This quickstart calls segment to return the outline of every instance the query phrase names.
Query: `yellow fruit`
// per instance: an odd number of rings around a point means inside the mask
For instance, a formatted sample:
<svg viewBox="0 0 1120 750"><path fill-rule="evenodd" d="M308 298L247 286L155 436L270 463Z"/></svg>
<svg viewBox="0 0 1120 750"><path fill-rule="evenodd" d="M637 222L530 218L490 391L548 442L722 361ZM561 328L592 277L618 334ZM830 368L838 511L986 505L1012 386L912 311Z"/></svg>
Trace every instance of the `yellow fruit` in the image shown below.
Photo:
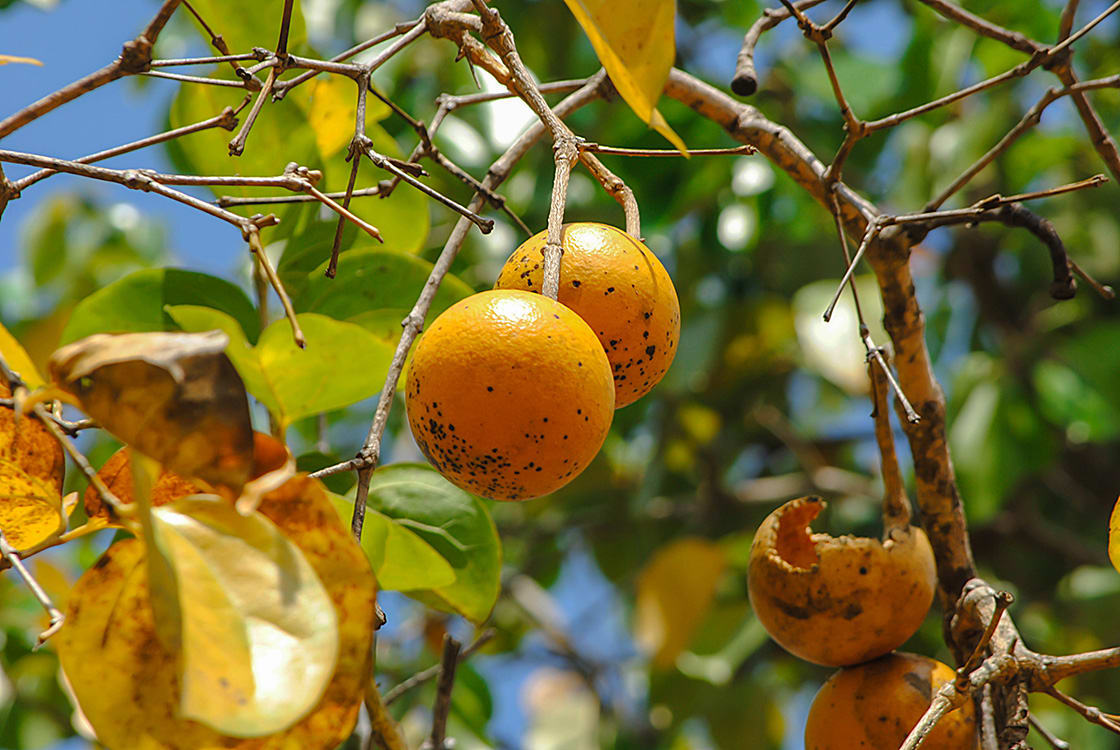
<svg viewBox="0 0 1120 750"><path fill-rule="evenodd" d="M932 697L943 684L956 678L954 670L939 661L915 654L897 653L854 667L841 669L822 686L811 706L805 731L805 750L874 750L898 748L929 707ZM979 746L973 702L968 699L961 707L944 716L922 743L923 750L974 750Z"/></svg>
<svg viewBox="0 0 1120 750"><path fill-rule="evenodd" d="M672 280L661 263L645 245L620 229L599 223L575 223L564 225L561 243L563 249L558 300L578 313L595 332L609 359L616 387L616 409L639 399L661 380L671 365L680 336L680 307ZM500 272L495 288L540 291L543 278L543 256L547 232L539 232L516 249Z"/></svg>
<svg viewBox="0 0 1120 750"><path fill-rule="evenodd" d="M805 497L785 503L763 521L752 543L748 572L749 596L756 616L776 642L801 659L827 666L851 666L885 654L905 642L921 626L931 604L936 581L935 562L927 537L921 529L909 526L891 531L884 541L845 535L836 539L824 533L811 534L808 525L825 505L819 497Z"/></svg>
<svg viewBox="0 0 1120 750"><path fill-rule="evenodd" d="M438 317L418 341L406 380L407 414L414 438L431 463L450 481L470 492L499 500L522 500L546 494L566 485L592 461L606 437L613 415L615 393L607 357L591 329L572 310L542 295L512 290L498 290L478 293L457 303Z"/></svg>

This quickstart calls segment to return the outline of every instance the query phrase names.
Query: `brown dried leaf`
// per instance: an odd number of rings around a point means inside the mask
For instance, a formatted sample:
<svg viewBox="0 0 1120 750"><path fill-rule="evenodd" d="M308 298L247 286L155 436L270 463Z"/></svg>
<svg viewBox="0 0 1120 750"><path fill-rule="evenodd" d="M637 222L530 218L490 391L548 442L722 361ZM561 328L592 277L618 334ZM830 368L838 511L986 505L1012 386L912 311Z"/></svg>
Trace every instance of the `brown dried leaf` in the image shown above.
<svg viewBox="0 0 1120 750"><path fill-rule="evenodd" d="M132 472L127 448L122 448L112 455L100 469L98 475L109 490L126 505L134 502ZM290 455L283 443L264 433L253 432L253 478L282 469L289 459ZM152 487L150 500L153 507L164 505L185 496L207 492L207 488L200 483L186 479L165 468ZM91 518L97 517L112 518L96 489L91 484L85 491L83 501L87 514Z"/></svg>
<svg viewBox="0 0 1120 750"><path fill-rule="evenodd" d="M236 496L248 479L252 468L253 441L246 393L242 381L224 351L229 339L218 330L200 334L164 333L95 334L62 348L52 355L49 365L50 375L58 385L76 397L85 411L115 436L184 477L195 478L229 488Z"/></svg>
<svg viewBox="0 0 1120 750"><path fill-rule="evenodd" d="M26 474L49 483L60 494L63 483L65 464L63 449L37 417L31 415L21 416L17 422L15 412L9 407L0 407L0 456L14 461ZM11 392L6 383L0 381L0 397L11 398Z"/></svg>
<svg viewBox="0 0 1120 750"><path fill-rule="evenodd" d="M128 448L122 448L112 455L100 469L98 475L110 491L125 504L134 503L133 490L133 481ZM205 487L165 469L160 474L151 491L151 502L153 506L165 505L178 498L206 492ZM91 484L86 490L83 500L87 515L91 518L99 517L112 518L111 513L104 505L95 487Z"/></svg>
<svg viewBox="0 0 1120 750"><path fill-rule="evenodd" d="M290 748L333 750L352 733L372 665L370 659L374 617L375 584L365 556L337 516L320 483L301 474L265 497L259 508L304 554L326 589L334 605L339 625L339 652L336 670L318 706L292 727L269 737L232 740L199 723L179 717L179 656L167 652L156 635L149 595L143 544L136 539L118 542L81 578L71 595L67 622L57 637L60 659L82 709L104 745L115 748L145 748L149 750L278 750Z"/></svg>

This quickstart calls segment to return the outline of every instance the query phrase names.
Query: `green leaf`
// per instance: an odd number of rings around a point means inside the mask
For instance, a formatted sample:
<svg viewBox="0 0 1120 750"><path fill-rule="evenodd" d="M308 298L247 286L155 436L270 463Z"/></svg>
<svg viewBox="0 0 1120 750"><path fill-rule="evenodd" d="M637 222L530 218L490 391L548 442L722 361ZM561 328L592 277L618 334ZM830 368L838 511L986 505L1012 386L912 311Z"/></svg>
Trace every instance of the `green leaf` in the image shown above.
<svg viewBox="0 0 1120 750"><path fill-rule="evenodd" d="M427 542L400 522L371 509L366 510L361 546L367 555L380 589L403 591L420 591L437 589L454 583L457 575L449 563ZM353 510L353 502L343 497L331 494L331 499L343 520L349 523Z"/></svg>
<svg viewBox="0 0 1120 750"><path fill-rule="evenodd" d="M423 259L391 250L362 248L352 250L340 256L337 277L331 280L324 275L327 263L322 264L307 276L300 296L292 301L297 310L320 313L338 319L359 322L379 335L384 331L390 332L389 339L399 338L400 322L411 308L422 290L433 266ZM442 282L434 299L429 315L429 321L458 301L473 294L473 289L459 278L449 275Z"/></svg>
<svg viewBox="0 0 1120 750"><path fill-rule="evenodd" d="M203 331L218 328L231 336L227 352L245 383L247 389L279 418L283 430L296 419L348 406L377 393L383 385L392 357L393 348L360 326L312 313L304 313L297 316L307 342L306 350L299 349L293 341L289 322L285 319L275 321L266 328L256 346L251 346L243 335L239 336L232 319L216 310L190 305L168 307L167 312L184 330Z"/></svg>
<svg viewBox="0 0 1120 750"><path fill-rule="evenodd" d="M456 582L434 590L433 595L416 597L437 607L457 612L473 622L480 623L487 618L497 598L500 587L501 547L496 528L483 502L453 485L428 466L419 464L397 464L379 468L372 476L367 504L373 509L408 527L441 555L456 572Z"/></svg>
<svg viewBox="0 0 1120 750"><path fill-rule="evenodd" d="M318 703L335 669L338 650L338 624L332 600L303 554L273 523L257 512L245 517L218 497L194 496L152 510L153 531L159 551L175 573L181 619L182 664L180 713L231 736L258 737L281 731L299 720Z"/></svg>
<svg viewBox="0 0 1120 750"><path fill-rule="evenodd" d="M222 0L192 0L191 4L200 17L206 21L216 33L220 33L231 50L238 51L250 50L254 45L275 50L279 32L284 0L255 0L250 3L229 3ZM288 51L295 52L305 44L307 37L306 27L299 3L295 3L291 17L288 36ZM192 25L196 27L204 42L209 43L210 36L192 19Z"/></svg>
<svg viewBox="0 0 1120 750"><path fill-rule="evenodd" d="M298 299L302 294L310 273L329 261L337 224L335 221L312 221L294 231L288 240L277 267L277 273L293 300ZM360 248L377 246L376 241L360 230L351 222L345 222L339 251L344 254L354 246ZM293 214L291 218L296 219L303 217Z"/></svg>
<svg viewBox="0 0 1120 750"><path fill-rule="evenodd" d="M163 311L166 306L189 304L219 311L233 320L243 339L247 334L250 340L256 340L258 329L256 310L243 291L232 283L210 275L185 270L156 268L138 271L100 289L82 300L75 308L62 334L60 346L96 333L111 332L134 332L176 330L175 322Z"/></svg>

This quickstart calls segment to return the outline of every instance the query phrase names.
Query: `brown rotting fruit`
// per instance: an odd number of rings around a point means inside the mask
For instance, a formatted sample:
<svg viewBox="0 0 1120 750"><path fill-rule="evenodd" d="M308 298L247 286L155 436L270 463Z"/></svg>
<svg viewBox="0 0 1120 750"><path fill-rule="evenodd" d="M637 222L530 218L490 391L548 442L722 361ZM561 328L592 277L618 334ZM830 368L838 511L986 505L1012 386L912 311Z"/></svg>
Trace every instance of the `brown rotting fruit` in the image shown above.
<svg viewBox="0 0 1120 750"><path fill-rule="evenodd" d="M835 538L825 533L812 533L808 525L826 505L819 497L804 497L787 502L764 519L752 543L748 572L749 594L753 610L773 639L796 656L824 666L846 666L861 663L887 653L904 643L920 626L932 602L936 578L934 557L925 532L906 523L888 525L883 541L847 535Z"/></svg>

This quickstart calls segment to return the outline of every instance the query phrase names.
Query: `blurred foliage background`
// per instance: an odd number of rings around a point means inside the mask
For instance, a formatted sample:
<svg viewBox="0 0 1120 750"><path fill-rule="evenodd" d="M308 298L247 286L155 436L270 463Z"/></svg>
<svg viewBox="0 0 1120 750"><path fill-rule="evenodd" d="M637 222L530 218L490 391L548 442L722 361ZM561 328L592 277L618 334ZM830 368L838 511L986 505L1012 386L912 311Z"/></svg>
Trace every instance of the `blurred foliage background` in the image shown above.
<svg viewBox="0 0 1120 750"><path fill-rule="evenodd" d="M803 663L774 645L753 618L746 598L745 567L753 530L765 515L787 498L815 492L831 502L821 530L878 536L878 466L854 313L844 307L828 326L818 321L843 267L830 215L761 157L644 159L604 156L638 195L645 237L675 279L684 327L674 367L652 394L620 412L596 464L560 493L524 504L490 505L503 542L503 590L490 620L497 636L458 673L450 731L462 748L799 748L807 705L829 671ZM1107 520L1120 485L1120 313L1083 287L1071 302L1052 301L1046 250L1027 232L989 225L932 232L912 258L937 373L948 395L950 441L981 574L1017 596L1011 612L1033 649L1062 654L1116 644L1120 577L1106 560ZM0 317L41 363L54 350L78 301L137 270L168 265L220 275L250 292L248 254L236 231L217 233L200 214L168 223L127 190L60 179L29 189L19 204L33 203L0 276ZM857 114L866 120L899 111L1006 70L1023 57L906 0L859 2L831 45L840 80ZM846 182L889 213L916 210L1002 136L1055 81L1041 70L1025 80L959 102L861 142L846 165ZM11 574L0 576L0 748L83 747L51 648L31 652L42 612ZM766 35L757 52L761 83L752 103L789 128L826 162L842 140L842 124L816 51L787 23ZM288 160L325 168L327 189L345 189L348 115L332 117L333 90L312 88L264 111L238 169L247 174L276 174ZM949 204L964 205L982 197L1045 188L1105 171L1067 99ZM587 76L599 68L590 46L562 2L499 2L526 62L542 81ZM1056 226L1077 262L1107 284L1120 276L1119 187L1113 184L1032 204ZM726 89L742 34L762 11L757 2L678 0L678 66ZM381 600L391 622L378 637L378 672L383 690L437 661L443 631L470 640L471 626L388 591ZM449 43L424 39L376 72L377 88L419 119L431 118L438 94L475 92L473 76ZM292 35L302 49L329 55L418 14L423 5L412 1L303 0L306 34ZM517 102L458 109L439 130L436 145L479 178L531 117ZM402 185L389 200L359 199L359 213L381 228L390 249L434 261L455 217ZM295 424L288 438L306 466L323 465L358 449L373 411L371 400ZM241 97L224 89L164 86L143 78L114 84L136 90L153 114L147 133L210 116ZM284 270L309 272L325 260L333 225L307 207L280 207L270 249ZM593 103L569 120L579 135L612 146L666 147L621 101ZM490 288L503 260L524 237L505 216L489 237L472 233L452 272L473 290ZM531 229L545 226L552 172L551 149L539 145L500 190ZM223 130L108 163L228 173ZM1054 40L1062 3L972 1L968 9L1045 42ZM34 560L33 569L57 601L110 541L96 536ZM1045 697L1032 696L1032 711L1055 733L1084 750L1120 747L1115 738ZM1113 16L1077 45L1076 69L1084 80L1120 71L1120 22ZM623 224L620 208L579 169L572 178L567 218ZM213 21L235 50L273 43L272 14L232 12ZM664 99L660 109L690 147L731 145L719 127ZM385 153L406 155L416 140L407 123L371 103L370 135ZM192 21L178 13L156 47L160 58L208 53ZM1118 709L1120 672L1084 676L1066 688L1086 703ZM414 740L427 731L433 687L408 692L392 709ZM419 461L397 400L383 462ZM906 648L948 661L936 608ZM420 287L404 273L385 288L382 310L404 312ZM1120 133L1120 91L1091 94L1109 132ZM135 32L106 15L87 34L117 43ZM44 35L78 10L72 1L34 19ZM432 166L431 182L466 203L467 188ZM82 444L98 466L116 447L103 435ZM387 313L366 325L390 344L396 319ZM0 2L0 30L26 4ZM873 280L863 278L871 317L877 317ZM1085 1L1080 23L1108 5ZM380 178L364 165L360 185ZM22 54L5 34L5 53ZM7 111L26 101L4 96Z"/></svg>

